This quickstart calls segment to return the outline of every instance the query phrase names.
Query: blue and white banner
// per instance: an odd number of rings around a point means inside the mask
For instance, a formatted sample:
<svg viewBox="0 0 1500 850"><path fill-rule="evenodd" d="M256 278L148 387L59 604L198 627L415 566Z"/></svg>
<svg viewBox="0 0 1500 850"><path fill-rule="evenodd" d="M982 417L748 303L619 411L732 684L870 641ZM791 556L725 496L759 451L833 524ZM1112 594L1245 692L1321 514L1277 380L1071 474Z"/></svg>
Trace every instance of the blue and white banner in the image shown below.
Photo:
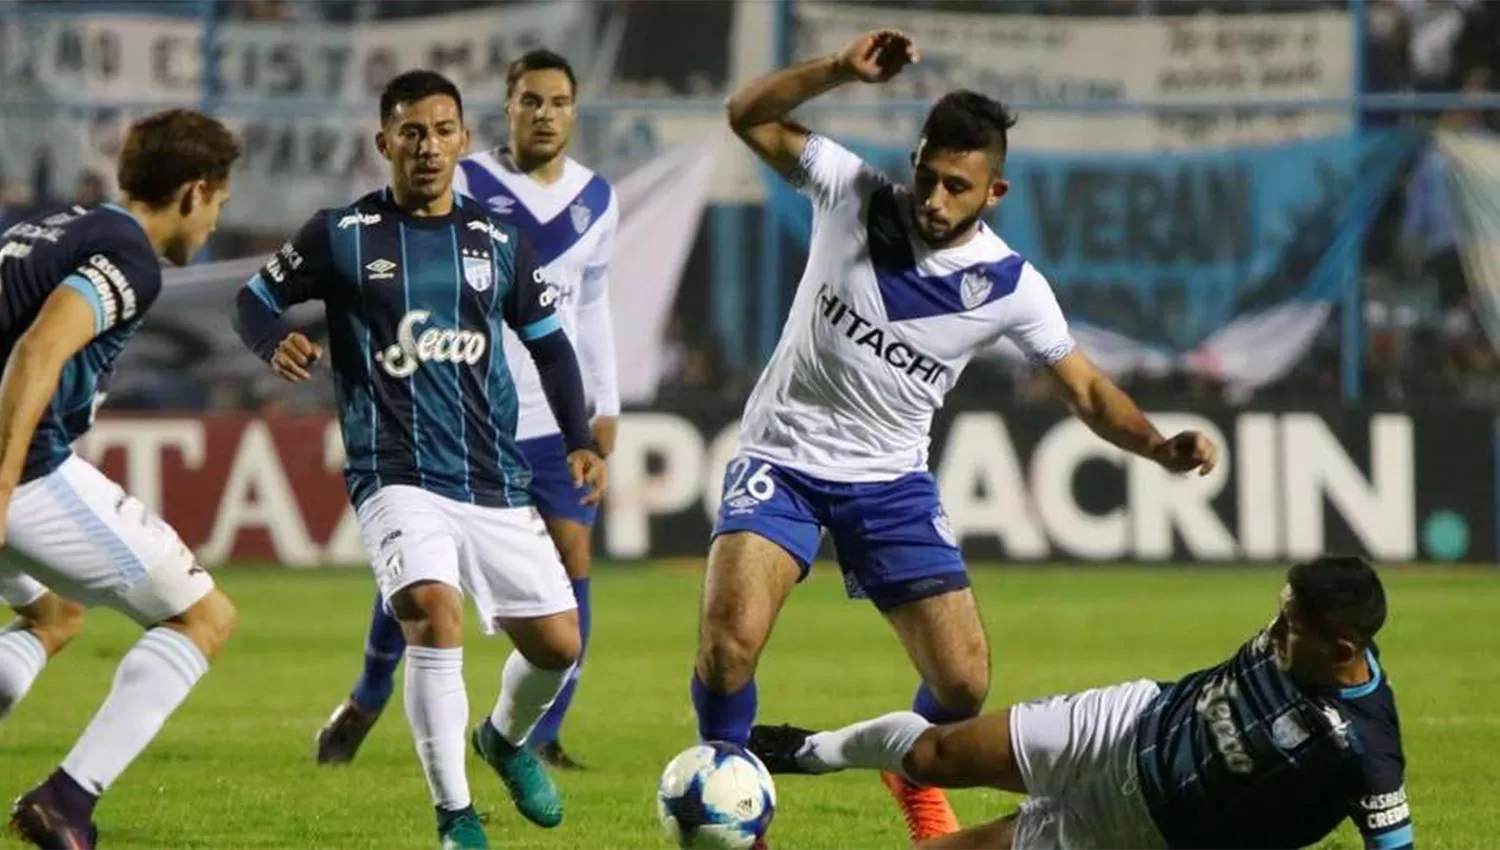
<svg viewBox="0 0 1500 850"><path fill-rule="evenodd" d="M1050 280L1082 343L1110 371L1185 369L1217 378L1241 389L1252 389L1277 379L1301 357L1327 319L1330 306L1348 284L1362 235L1418 143L1415 135L1395 131L1202 153L1104 156L1014 152L1006 167L1011 190L991 221L997 232ZM898 180L907 177L906 149L844 139L851 148ZM811 220L808 205L789 188L773 188L778 217L805 242Z"/></svg>

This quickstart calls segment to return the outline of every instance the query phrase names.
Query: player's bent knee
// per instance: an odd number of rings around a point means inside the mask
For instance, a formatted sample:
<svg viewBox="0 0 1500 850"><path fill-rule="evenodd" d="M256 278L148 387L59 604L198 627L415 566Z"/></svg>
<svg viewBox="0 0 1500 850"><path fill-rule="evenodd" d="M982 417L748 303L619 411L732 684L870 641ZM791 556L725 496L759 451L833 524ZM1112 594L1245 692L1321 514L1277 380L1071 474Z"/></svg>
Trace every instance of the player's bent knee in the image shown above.
<svg viewBox="0 0 1500 850"><path fill-rule="evenodd" d="M928 686L934 696L943 707L956 714L967 715L976 715L980 713L987 697L990 684L987 670L981 666L973 669L962 671L942 682L934 683L929 681Z"/></svg>
<svg viewBox="0 0 1500 850"><path fill-rule="evenodd" d="M714 691L727 694L739 691L753 678L760 649L759 640L731 628L715 629L706 623L699 647L696 668L699 678Z"/></svg>
<svg viewBox="0 0 1500 850"><path fill-rule="evenodd" d="M441 582L421 581L400 589L391 596L391 607L396 619L400 622L405 639L412 645L435 648L454 648L462 645L463 629L462 598L457 589Z"/></svg>
<svg viewBox="0 0 1500 850"><path fill-rule="evenodd" d="M527 661L540 668L555 670L564 669L576 663L582 652L582 643L576 609L544 617L521 620L501 620L500 625L511 638L516 648Z"/></svg>
<svg viewBox="0 0 1500 850"><path fill-rule="evenodd" d="M184 633L207 659L212 660L236 629L238 616L236 607L223 591L216 587L182 613L168 620L162 624Z"/></svg>
<svg viewBox="0 0 1500 850"><path fill-rule="evenodd" d="M56 655L81 633L86 608L80 604L52 593L48 593L34 603L16 608L19 619L17 626L31 631L42 644L49 658Z"/></svg>

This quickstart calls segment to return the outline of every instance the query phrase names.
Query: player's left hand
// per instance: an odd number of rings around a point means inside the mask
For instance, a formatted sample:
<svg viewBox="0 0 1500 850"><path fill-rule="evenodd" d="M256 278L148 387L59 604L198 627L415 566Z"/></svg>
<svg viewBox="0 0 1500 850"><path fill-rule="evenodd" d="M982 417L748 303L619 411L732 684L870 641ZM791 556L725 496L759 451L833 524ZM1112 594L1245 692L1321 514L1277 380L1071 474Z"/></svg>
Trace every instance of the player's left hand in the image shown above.
<svg viewBox="0 0 1500 850"><path fill-rule="evenodd" d="M587 488L588 492L580 499L580 504L590 506L597 505L604 497L607 486L607 465L600 455L590 449L579 449L568 454L567 461L570 475L575 488Z"/></svg>
<svg viewBox="0 0 1500 850"><path fill-rule="evenodd" d="M591 427L593 438L602 457L606 459L613 455L617 437L618 421L616 416L599 416L594 419Z"/></svg>
<svg viewBox="0 0 1500 850"><path fill-rule="evenodd" d="M1183 473L1197 469L1200 475L1208 475L1216 466L1220 450L1206 434L1196 431L1185 431L1175 435L1160 444L1153 453L1153 459L1166 469L1175 473Z"/></svg>

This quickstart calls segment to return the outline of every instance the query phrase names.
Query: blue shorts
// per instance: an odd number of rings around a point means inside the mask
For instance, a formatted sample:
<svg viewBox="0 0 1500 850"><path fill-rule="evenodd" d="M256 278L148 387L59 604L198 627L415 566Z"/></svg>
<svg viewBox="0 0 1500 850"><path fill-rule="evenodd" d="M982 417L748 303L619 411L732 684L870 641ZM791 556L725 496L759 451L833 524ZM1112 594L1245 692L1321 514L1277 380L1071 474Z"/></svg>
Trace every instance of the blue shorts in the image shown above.
<svg viewBox="0 0 1500 850"><path fill-rule="evenodd" d="M574 488L568 469L566 445L561 433L518 442L518 446L531 468L532 478L530 493L538 511L545 520L559 519L568 520L592 527L597 517L597 506L582 505L578 502L587 492L587 488Z"/></svg>
<svg viewBox="0 0 1500 850"><path fill-rule="evenodd" d="M754 457L740 456L731 461L726 470L723 495L713 535L750 531L783 547L800 565L805 579L815 558L825 528L832 538L850 598L869 598L883 612L913 601L969 587L969 580L960 551L952 537L933 476L919 471L888 482L848 483L825 481Z"/></svg>

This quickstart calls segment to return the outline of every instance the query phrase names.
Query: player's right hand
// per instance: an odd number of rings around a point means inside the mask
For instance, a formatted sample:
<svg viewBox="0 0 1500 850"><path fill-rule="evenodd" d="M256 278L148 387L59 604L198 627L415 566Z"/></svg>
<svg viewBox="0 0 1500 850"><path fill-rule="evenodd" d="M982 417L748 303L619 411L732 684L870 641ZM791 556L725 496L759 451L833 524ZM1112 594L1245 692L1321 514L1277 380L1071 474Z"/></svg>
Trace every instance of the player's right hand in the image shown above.
<svg viewBox="0 0 1500 850"><path fill-rule="evenodd" d="M273 371L285 380L292 382L306 381L310 376L309 369L323 354L322 348L300 332L292 332L279 344L270 361Z"/></svg>
<svg viewBox="0 0 1500 850"><path fill-rule="evenodd" d="M607 466L605 460L595 451L588 449L579 449L568 454L567 463L574 488L588 489L578 503L589 506L597 505L604 497L607 486Z"/></svg>
<svg viewBox="0 0 1500 850"><path fill-rule="evenodd" d="M883 82L892 78L908 65L920 61L920 55L910 37L900 31L891 29L880 29L862 35L841 50L838 56L839 64L858 80L869 83Z"/></svg>

